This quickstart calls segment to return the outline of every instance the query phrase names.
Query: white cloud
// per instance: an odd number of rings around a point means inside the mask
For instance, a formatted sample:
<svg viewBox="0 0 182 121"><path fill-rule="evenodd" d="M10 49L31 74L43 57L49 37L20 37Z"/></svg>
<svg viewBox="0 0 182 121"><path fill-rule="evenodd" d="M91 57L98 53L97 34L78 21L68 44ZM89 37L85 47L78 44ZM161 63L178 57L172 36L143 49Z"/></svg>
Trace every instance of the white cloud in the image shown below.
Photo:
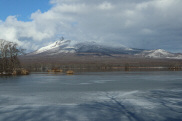
<svg viewBox="0 0 182 121"><path fill-rule="evenodd" d="M103 3L98 6L100 8L98 9L109 10L113 8L113 5L112 4L108 2L105 2Z"/></svg>
<svg viewBox="0 0 182 121"><path fill-rule="evenodd" d="M172 49L171 44L172 42L178 46L182 36L181 30L182 26L182 18L181 14L182 8L182 0L130 0L126 1L116 0L112 1L106 0L93 0L89 1L81 0L51 0L50 3L53 4L52 8L46 12L42 13L39 9L31 15L31 21L28 22L18 21L16 16L10 16L4 21L0 21L0 38L18 42L22 44L26 44L31 45L31 48L34 49L44 45L45 44L55 40L58 36L65 36L65 38L72 39L78 41L89 41L87 40L109 43L116 43L125 44L126 46L140 48L155 48ZM170 43L169 46L163 46L162 41L166 43ZM145 44L149 42L150 40L151 45Z"/></svg>

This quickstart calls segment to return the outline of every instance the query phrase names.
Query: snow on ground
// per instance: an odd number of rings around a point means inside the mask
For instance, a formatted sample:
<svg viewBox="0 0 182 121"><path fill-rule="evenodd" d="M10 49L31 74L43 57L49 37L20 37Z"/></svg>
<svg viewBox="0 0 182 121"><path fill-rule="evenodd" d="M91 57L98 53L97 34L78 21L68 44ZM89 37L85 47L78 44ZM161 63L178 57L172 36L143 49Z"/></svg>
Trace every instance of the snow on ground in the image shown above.
<svg viewBox="0 0 182 121"><path fill-rule="evenodd" d="M89 93L85 99L89 102L78 104L57 104L51 103L53 104L40 103L36 104L33 100L26 103L27 100L19 100L23 98L0 96L0 120L5 121L122 121L120 120L129 121L178 121L182 120L182 99L181 94L182 96L182 90L153 90L145 92L138 91L122 92L118 91L114 92L101 92ZM18 104L14 103L18 100Z"/></svg>
<svg viewBox="0 0 182 121"><path fill-rule="evenodd" d="M69 76L65 75L41 74L32 74L28 76L21 76L5 78L0 78L0 121L182 121L182 79L180 70L175 72L108 72L86 73L79 75L75 75Z"/></svg>

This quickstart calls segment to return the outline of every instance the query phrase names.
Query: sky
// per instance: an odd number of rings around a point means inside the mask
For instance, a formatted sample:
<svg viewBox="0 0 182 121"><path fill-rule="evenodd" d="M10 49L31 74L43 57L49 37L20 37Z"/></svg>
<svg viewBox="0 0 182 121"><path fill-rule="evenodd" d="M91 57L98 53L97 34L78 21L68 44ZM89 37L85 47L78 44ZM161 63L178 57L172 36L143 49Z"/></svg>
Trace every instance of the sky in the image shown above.
<svg viewBox="0 0 182 121"><path fill-rule="evenodd" d="M21 46L30 51L35 50L50 43L55 41L62 36L66 39L70 39L76 42L94 41L100 43L111 45L123 45L131 48L152 49L164 49L171 52L182 52L182 0L0 0L0 39L3 39L16 42Z"/></svg>

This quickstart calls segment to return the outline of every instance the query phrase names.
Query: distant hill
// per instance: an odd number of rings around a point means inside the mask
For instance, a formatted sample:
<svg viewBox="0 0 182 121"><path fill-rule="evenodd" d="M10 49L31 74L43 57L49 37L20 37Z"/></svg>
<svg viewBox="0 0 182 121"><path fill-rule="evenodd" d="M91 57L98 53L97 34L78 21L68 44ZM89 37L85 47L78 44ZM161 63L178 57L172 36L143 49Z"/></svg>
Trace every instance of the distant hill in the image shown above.
<svg viewBox="0 0 182 121"><path fill-rule="evenodd" d="M154 50L145 50L140 53L136 54L136 55L147 58L152 58L165 59L163 58L170 59L182 59L182 54L176 53L171 53L166 51L162 49L158 49Z"/></svg>

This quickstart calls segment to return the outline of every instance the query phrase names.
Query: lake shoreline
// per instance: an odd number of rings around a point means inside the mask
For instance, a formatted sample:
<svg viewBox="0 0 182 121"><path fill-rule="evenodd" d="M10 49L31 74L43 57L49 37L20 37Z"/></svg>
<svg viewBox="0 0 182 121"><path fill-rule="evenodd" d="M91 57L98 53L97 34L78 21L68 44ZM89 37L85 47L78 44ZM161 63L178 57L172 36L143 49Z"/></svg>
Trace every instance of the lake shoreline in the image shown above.
<svg viewBox="0 0 182 121"><path fill-rule="evenodd" d="M124 67L106 67L97 69L89 68L68 68L70 69L66 68L61 68L57 70L61 70L62 71L57 71L51 70L53 71L47 70L42 70L44 71L36 70L38 71L33 70L35 71L29 71L32 72L42 72L57 73L65 73L70 70L74 72L74 73L81 72L110 72L117 71L115 72L120 71L133 71L131 72L140 71L182 71L182 68L174 67L169 67L171 68L167 67L126 67L128 68Z"/></svg>

